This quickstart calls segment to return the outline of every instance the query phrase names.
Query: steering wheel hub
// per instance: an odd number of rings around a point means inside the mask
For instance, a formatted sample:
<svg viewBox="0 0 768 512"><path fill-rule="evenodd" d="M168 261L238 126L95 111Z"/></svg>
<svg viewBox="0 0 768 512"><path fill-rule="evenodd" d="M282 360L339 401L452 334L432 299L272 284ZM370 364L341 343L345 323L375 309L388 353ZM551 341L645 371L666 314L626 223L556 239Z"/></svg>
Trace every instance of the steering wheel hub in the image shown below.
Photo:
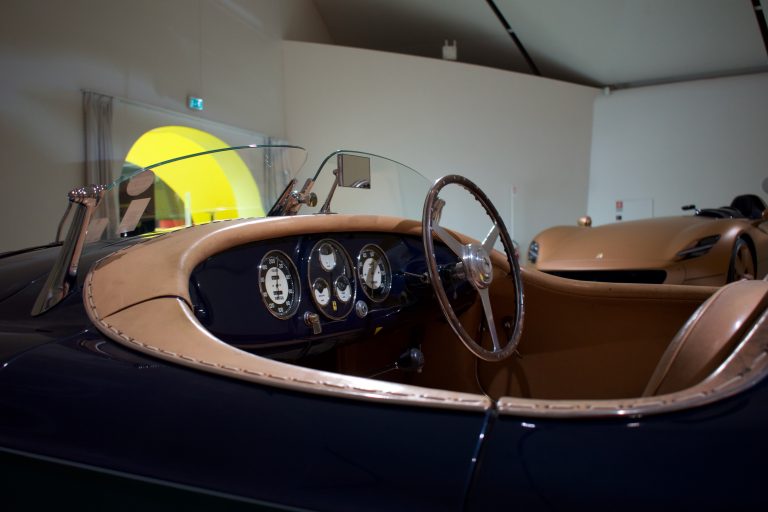
<svg viewBox="0 0 768 512"><path fill-rule="evenodd" d="M467 269L468 275L474 285L479 288L485 288L489 287L493 279L493 269L489 253L482 246L474 244L468 244L465 249L465 254L462 259L465 267Z"/></svg>

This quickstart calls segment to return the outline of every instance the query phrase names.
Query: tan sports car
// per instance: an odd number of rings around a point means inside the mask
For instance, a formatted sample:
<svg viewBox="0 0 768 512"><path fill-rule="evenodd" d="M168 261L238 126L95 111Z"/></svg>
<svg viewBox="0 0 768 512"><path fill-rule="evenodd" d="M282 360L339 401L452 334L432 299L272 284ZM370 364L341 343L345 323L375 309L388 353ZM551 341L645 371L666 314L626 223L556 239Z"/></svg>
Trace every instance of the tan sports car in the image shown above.
<svg viewBox="0 0 768 512"><path fill-rule="evenodd" d="M682 284L716 286L743 279L763 278L768 271L768 213L765 202L757 195L739 195L728 207L701 209L689 205L683 209L695 209L694 215L627 221L591 227L589 217L580 219L578 226L558 226L547 229L538 234L530 244L528 252L529 265L549 274L580 280L614 282Z"/></svg>

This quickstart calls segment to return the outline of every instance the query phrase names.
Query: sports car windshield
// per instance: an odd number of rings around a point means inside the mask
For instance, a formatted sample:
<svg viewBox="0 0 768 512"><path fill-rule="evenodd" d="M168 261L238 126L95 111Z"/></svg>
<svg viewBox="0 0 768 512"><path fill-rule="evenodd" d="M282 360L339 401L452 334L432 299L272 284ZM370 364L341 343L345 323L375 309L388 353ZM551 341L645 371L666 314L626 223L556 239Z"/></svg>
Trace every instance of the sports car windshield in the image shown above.
<svg viewBox="0 0 768 512"><path fill-rule="evenodd" d="M286 145L254 145L219 149L180 157L143 167L126 162L119 177L105 188L104 195L89 224L87 241L108 240L170 230L227 219L264 217L268 215L285 215L325 213L368 213L420 218L422 202L430 183L413 169L386 158L354 151L336 151L323 160L319 167L302 170L307 158L307 152L301 147ZM353 171L351 162L361 163L366 175L354 181L348 181ZM347 161L347 181L336 186L337 169ZM276 208L277 204L286 205L290 201L291 208Z"/></svg>

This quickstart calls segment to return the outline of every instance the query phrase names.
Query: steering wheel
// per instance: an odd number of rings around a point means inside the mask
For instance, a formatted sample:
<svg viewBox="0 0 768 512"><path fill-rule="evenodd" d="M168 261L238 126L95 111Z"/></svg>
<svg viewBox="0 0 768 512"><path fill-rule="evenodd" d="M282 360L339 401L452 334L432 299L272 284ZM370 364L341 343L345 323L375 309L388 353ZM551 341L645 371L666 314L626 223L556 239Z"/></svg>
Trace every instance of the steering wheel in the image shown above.
<svg viewBox="0 0 768 512"><path fill-rule="evenodd" d="M422 235L429 278L443 313L453 331L470 351L479 358L488 361L499 361L507 358L515 352L521 337L524 313L523 291L519 265L511 238L498 212L486 195L470 179L457 175L447 175L436 181L429 190L424 205L422 224ZM433 235L437 235L455 255L460 258L464 276L478 292L492 342L492 349L486 349L466 331L457 316L449 300L439 274L434 249ZM439 192L448 184L456 184L464 188L481 204L492 223L490 231L481 244L473 243L463 244L439 224L440 218L445 201L438 197ZM512 279L515 288L514 323L509 339L502 345L494 319L488 290L493 280L493 266L489 255L500 236L510 269L508 277Z"/></svg>

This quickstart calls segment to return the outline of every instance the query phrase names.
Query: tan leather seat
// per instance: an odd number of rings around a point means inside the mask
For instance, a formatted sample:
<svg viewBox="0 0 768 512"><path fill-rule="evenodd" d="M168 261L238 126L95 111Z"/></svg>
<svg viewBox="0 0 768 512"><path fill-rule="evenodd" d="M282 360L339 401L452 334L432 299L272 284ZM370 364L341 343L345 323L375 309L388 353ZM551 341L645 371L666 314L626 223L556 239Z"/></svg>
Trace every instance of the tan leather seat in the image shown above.
<svg viewBox="0 0 768 512"><path fill-rule="evenodd" d="M768 281L739 281L725 286L716 292L702 304L676 335L662 356L642 396L652 396L675 392L699 383L710 375L724 362L735 347L748 331L757 317L768 304Z"/></svg>

